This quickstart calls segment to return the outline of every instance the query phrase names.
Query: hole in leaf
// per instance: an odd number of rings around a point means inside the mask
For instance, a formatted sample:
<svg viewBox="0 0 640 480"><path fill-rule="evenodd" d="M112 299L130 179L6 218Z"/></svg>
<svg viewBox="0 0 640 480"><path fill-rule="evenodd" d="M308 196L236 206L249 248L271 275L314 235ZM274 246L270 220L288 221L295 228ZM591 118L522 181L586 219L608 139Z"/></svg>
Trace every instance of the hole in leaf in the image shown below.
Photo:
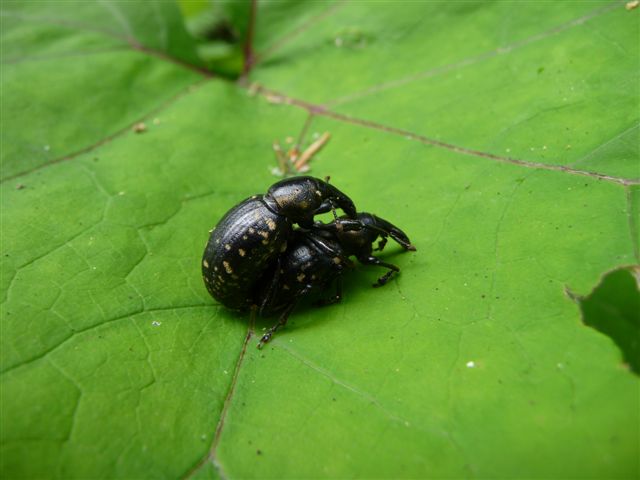
<svg viewBox="0 0 640 480"><path fill-rule="evenodd" d="M573 296L580 306L585 324L608 336L615 342L622 352L624 360L636 375L640 375L640 267L633 267L629 268L620 268L606 274L599 285L588 295L583 297Z"/></svg>

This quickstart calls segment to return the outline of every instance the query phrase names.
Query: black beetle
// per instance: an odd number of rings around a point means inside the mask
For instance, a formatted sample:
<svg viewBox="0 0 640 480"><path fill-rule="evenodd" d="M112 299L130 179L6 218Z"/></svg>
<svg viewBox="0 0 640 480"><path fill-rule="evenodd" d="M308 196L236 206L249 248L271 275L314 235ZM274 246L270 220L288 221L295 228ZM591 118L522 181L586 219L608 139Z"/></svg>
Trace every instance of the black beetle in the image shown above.
<svg viewBox="0 0 640 480"><path fill-rule="evenodd" d="M314 223L314 216L339 207L351 218L356 218L356 209L350 198L329 183L313 177L303 176L282 180L271 186L265 195L255 195L243 201L228 211L212 231L204 252L202 262L202 273L207 290L220 303L232 309L245 310L254 304L253 287L266 270L285 250L295 222L302 227L311 228Z"/></svg>
<svg viewBox="0 0 640 480"><path fill-rule="evenodd" d="M374 287L384 285L392 274L399 271L398 267L380 260L372 254L374 243L380 238L376 250L381 251L385 246L389 236L402 246L405 250L416 251L405 233L389 222L372 214L362 212L357 215L357 219L342 217L328 224L316 222L310 230L298 229L294 231L287 248L266 272L264 277L258 284L261 288L255 293L260 315L267 315L280 312L280 319L262 336L258 347L269 341L277 329L285 325L290 314L302 297L316 293L321 293L329 289L335 280L337 292L331 297L319 300L318 304L325 305L340 302L342 297L342 274L354 265L348 256L356 256L361 263L368 265L377 265L390 269L387 273L379 278Z"/></svg>

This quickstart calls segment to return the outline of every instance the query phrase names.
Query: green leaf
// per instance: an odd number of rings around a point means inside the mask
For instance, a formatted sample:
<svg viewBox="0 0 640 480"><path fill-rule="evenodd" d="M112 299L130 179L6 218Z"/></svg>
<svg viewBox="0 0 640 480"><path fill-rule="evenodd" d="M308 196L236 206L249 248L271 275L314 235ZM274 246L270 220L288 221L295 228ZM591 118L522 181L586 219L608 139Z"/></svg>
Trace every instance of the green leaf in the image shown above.
<svg viewBox="0 0 640 480"><path fill-rule="evenodd" d="M623 353L610 337L582 323L580 304L606 273L639 262L639 10L604 2L511 3L507 2L259 2L252 45L258 62L241 85L210 77L196 56L197 42L186 34L177 6L168 2L4 2L2 6L1 375L1 475L5 478L305 478L309 477L460 478L631 478L640 476L639 379L623 362ZM255 349L261 330L275 321L231 313L210 299L201 280L200 261L208 231L232 205L274 183L272 143L309 145L323 131L332 137L311 162L312 175L326 177L351 196L360 210L376 213L403 228L419 251L409 254L390 244L381 256L402 270L384 289L369 288L382 270L362 266L345 277L344 302L327 308L300 308L264 351ZM605 299L626 308L625 295Z"/></svg>
<svg viewBox="0 0 640 480"><path fill-rule="evenodd" d="M99 2L3 2L1 19L2 29L3 94L2 163L2 178L12 177L90 150L147 117L201 77L194 44L180 23L176 6L170 2L154 1L142 3L105 1ZM190 69L175 68L175 64L191 65Z"/></svg>
<svg viewBox="0 0 640 480"><path fill-rule="evenodd" d="M609 336L619 347L623 353L624 358L636 375L640 375L640 290L638 286L638 273L625 268L621 268L607 274L591 294L585 297L579 298L583 314L584 323Z"/></svg>

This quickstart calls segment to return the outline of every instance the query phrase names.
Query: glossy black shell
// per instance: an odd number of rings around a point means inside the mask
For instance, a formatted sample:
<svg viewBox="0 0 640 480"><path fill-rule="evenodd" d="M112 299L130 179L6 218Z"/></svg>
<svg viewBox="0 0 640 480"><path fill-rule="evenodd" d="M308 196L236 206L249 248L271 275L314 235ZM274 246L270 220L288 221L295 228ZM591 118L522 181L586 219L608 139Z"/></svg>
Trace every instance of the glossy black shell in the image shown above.
<svg viewBox="0 0 640 480"><path fill-rule="evenodd" d="M328 182L310 176L302 176L282 180L272 185L265 195L254 195L231 209L212 231L202 259L202 271L205 284L210 294L221 303L229 308L243 310L254 305L256 284L265 272L286 248L286 243L293 230L293 223L309 228L313 226L314 216L340 207L351 219L357 215L355 207L350 198Z"/></svg>
<svg viewBox="0 0 640 480"><path fill-rule="evenodd" d="M352 264L348 258L344 256L340 245L336 242L324 239L312 233L308 233L298 230L293 232L285 253L280 256L279 262L266 272L264 281L260 282L260 290L256 293L262 302L260 314L267 315L277 312L285 308L302 295L311 295L326 290L343 271ZM272 283L275 278L275 284Z"/></svg>
<svg viewBox="0 0 640 480"><path fill-rule="evenodd" d="M210 294L222 304L233 309L244 310L252 305L253 288L257 280L270 265L275 257L286 248L286 242L292 228L286 217L275 213L266 206L263 195L256 195L245 200L230 210L212 231L203 256L202 267L203 279Z"/></svg>

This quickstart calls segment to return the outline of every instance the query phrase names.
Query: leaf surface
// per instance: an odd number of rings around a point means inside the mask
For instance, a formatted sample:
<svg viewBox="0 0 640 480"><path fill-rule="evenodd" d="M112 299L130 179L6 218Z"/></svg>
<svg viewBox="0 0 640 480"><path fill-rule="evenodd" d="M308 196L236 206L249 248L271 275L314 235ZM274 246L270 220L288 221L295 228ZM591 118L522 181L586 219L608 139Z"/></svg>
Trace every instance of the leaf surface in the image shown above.
<svg viewBox="0 0 640 480"><path fill-rule="evenodd" d="M629 478L640 475L640 388L613 339L583 324L575 296L586 297L608 271L639 263L638 10L607 2L516 3L388 2L370 3L272 2L258 4L254 39L257 62L244 85L210 77L203 69L175 5L168 2L8 3L2 5L2 208L1 471L4 478L74 478L433 477ZM304 147L325 131L332 137L311 162L312 175L325 177L351 196L360 210L376 213L404 229L419 250L409 254L390 244L381 256L403 271L382 289L369 288L382 271L363 265L345 279L344 302L327 308L300 308L264 351L255 349L258 335L273 319L252 320L216 306L201 283L200 262L207 232L232 205L274 183L272 142L300 139Z"/></svg>

